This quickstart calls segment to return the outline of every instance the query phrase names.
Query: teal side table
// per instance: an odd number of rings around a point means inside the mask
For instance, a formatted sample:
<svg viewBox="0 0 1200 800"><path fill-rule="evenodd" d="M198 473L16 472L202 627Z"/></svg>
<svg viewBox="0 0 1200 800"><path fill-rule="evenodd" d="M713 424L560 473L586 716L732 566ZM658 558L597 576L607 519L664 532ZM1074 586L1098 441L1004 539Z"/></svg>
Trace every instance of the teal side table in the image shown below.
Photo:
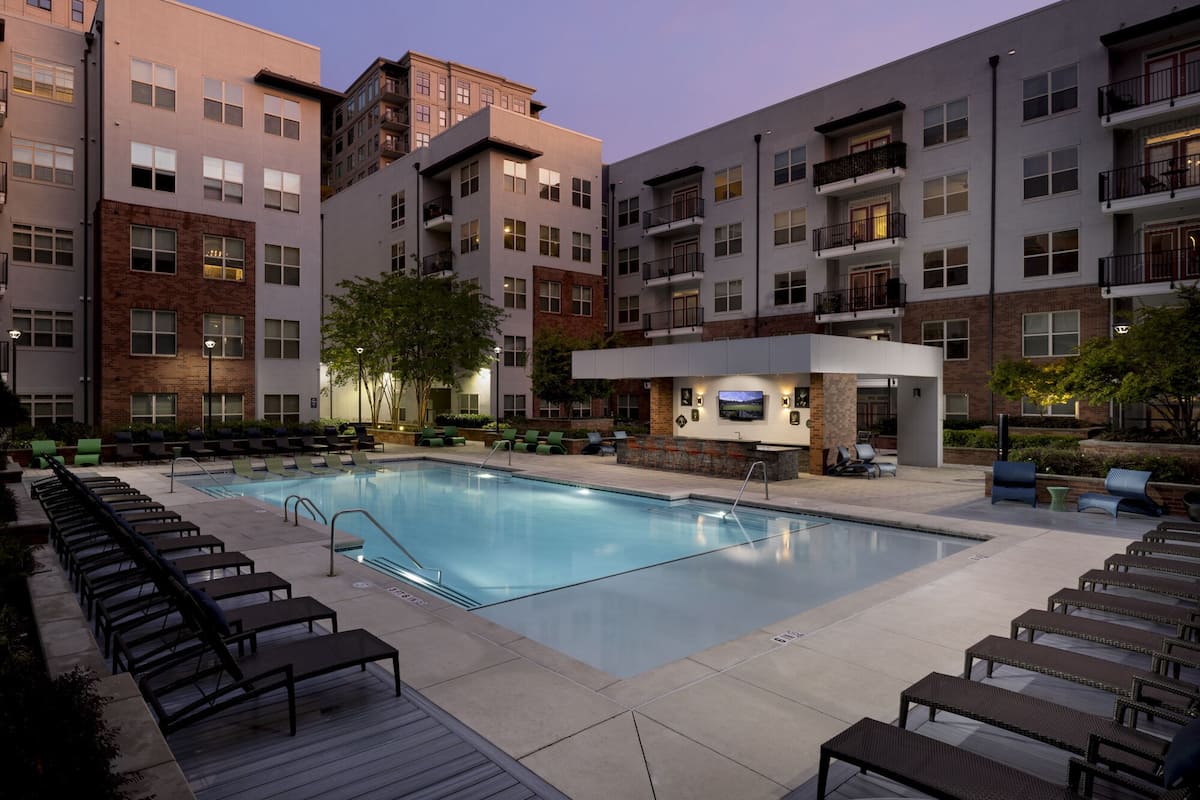
<svg viewBox="0 0 1200 800"><path fill-rule="evenodd" d="M1050 511L1067 511L1066 500L1069 491L1069 487L1063 486L1048 486L1047 490L1050 494L1051 498Z"/></svg>

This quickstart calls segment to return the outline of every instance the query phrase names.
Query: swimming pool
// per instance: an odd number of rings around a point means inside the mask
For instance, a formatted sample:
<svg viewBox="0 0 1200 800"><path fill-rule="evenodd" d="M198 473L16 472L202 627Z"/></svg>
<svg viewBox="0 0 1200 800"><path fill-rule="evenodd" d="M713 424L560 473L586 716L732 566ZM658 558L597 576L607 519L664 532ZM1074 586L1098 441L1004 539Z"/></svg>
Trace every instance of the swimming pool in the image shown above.
<svg viewBox="0 0 1200 800"><path fill-rule="evenodd" d="M393 471L235 485L234 490L279 507L290 494L308 495L326 515L348 508L367 508L424 566L441 570L441 587L434 590L487 618L622 678L728 640L971 546L967 540L811 516L739 508L734 518L722 519L726 507L697 501L670 501L564 485L426 461L390 463ZM417 572L407 558L360 515L340 517L337 527L363 539L362 549L347 553L392 576L407 577Z"/></svg>

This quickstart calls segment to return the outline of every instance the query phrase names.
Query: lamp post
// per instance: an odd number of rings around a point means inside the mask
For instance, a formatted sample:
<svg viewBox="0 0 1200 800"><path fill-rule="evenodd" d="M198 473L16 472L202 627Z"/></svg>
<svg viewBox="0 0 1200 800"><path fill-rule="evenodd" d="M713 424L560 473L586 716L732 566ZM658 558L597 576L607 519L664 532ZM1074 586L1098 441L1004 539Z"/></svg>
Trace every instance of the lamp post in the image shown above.
<svg viewBox="0 0 1200 800"><path fill-rule="evenodd" d="M362 346L354 348L358 359L358 393L357 397L358 409L358 423L362 425L362 413L361 400L363 376L362 361L362 357L364 350Z"/></svg>
<svg viewBox="0 0 1200 800"><path fill-rule="evenodd" d="M213 355L216 344L216 341L212 339L206 339L203 344L206 349L208 365L207 418L207 435L211 436L213 431L212 424L213 377Z"/></svg>
<svg viewBox="0 0 1200 800"><path fill-rule="evenodd" d="M11 375L9 383L10 388L15 395L16 393L17 350L17 344L22 335L22 331L15 329L11 329L7 332L12 342L11 351Z"/></svg>
<svg viewBox="0 0 1200 800"><path fill-rule="evenodd" d="M502 397L500 394L500 373L502 348L497 344L493 349L496 363L495 366L496 377L495 384L496 388L495 413L496 430L499 434L502 408Z"/></svg>

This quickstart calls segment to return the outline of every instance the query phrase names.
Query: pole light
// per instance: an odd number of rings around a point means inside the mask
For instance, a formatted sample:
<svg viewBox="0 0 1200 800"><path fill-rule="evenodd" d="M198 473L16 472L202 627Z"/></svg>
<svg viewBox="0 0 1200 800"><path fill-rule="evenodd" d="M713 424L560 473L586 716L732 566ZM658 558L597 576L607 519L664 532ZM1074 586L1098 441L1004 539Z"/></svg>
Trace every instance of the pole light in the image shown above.
<svg viewBox="0 0 1200 800"><path fill-rule="evenodd" d="M208 382L207 405L207 435L211 436L213 431L212 420L213 380L213 357L216 341L212 339L207 339L203 342L206 349L208 364Z"/></svg>
<svg viewBox="0 0 1200 800"><path fill-rule="evenodd" d="M500 422L502 410L502 397L500 393L500 373L502 348L497 344L493 349L496 363L495 365L496 379L495 383L496 387L495 412L496 430L498 434L500 430Z"/></svg>
<svg viewBox="0 0 1200 800"><path fill-rule="evenodd" d="M16 393L17 350L17 344L22 335L22 331L15 329L9 329L8 334L12 342L11 351L11 377L9 382L10 388L15 395Z"/></svg>
<svg viewBox="0 0 1200 800"><path fill-rule="evenodd" d="M362 411L361 400L363 377L362 356L364 352L364 348L360 346L355 348L358 360L358 423L362 425Z"/></svg>

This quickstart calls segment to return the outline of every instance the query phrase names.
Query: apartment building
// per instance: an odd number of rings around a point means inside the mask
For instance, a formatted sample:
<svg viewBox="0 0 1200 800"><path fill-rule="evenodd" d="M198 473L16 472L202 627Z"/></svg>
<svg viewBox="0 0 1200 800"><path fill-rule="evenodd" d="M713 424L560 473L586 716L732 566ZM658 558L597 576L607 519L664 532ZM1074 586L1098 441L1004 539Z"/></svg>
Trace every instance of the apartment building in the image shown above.
<svg viewBox="0 0 1200 800"><path fill-rule="evenodd" d="M532 98L535 89L500 76L450 61L442 61L410 50L397 61L379 57L346 89L344 102L328 106L323 123L323 183L327 195L342 190L419 147L427 146L433 137L484 107L495 105L518 114L537 118L545 106Z"/></svg>
<svg viewBox="0 0 1200 800"><path fill-rule="evenodd" d="M171 0L110 0L87 4L80 19L75 3L46 0L23 3L5 5L5 63L12 62L11 109L0 143L12 156L7 223L1 232L9 273L5 302L17 340L17 391L32 409L35 422L81 420L112 426L146 423L200 424L210 413L214 422L263 417L284 423L317 416L320 308L320 103L342 97L319 86L319 49Z"/></svg>
<svg viewBox="0 0 1200 800"><path fill-rule="evenodd" d="M537 336L551 327L583 336L604 331L606 316L601 251L601 141L492 104L384 168L345 189L323 203L325 240L324 273L325 293L334 293L339 280L399 270L415 270L426 277L449 276L476 282L493 303L507 311L496 342L502 351L495 368L464 377L456 392L449 387L434 391L432 412L503 414L507 417L589 415L602 413L601 401L570 410L534 398L528 372L530 351ZM358 417L356 390L348 386L332 393L334 416ZM416 404L407 398L399 419L415 421Z"/></svg>
<svg viewBox="0 0 1200 800"><path fill-rule="evenodd" d="M1082 340L1119 332L1140 305L1168 302L1175 287L1200 275L1200 6L1179 10L1168 1L1066 0L609 165L607 183L612 229L611 329L626 343L680 342L801 333L822 333L938 346L944 350L945 418L991 418L995 413L1067 415L1102 422L1111 410L1074 401L1045 409L992 396L985 385L993 363L1022 356L1040 362L1067 357ZM860 428L896 412L895 382L880 378L858 382Z"/></svg>

